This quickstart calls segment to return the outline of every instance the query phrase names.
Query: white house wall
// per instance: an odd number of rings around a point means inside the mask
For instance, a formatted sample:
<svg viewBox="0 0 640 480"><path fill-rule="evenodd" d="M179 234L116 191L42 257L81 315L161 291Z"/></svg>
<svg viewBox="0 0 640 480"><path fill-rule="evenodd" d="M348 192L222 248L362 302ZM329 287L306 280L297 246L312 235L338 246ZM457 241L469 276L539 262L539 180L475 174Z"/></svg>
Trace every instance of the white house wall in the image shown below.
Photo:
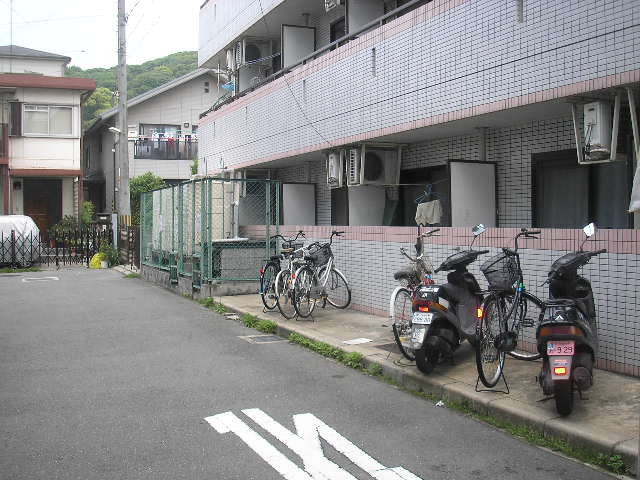
<svg viewBox="0 0 640 480"><path fill-rule="evenodd" d="M0 57L0 72L26 74L35 73L47 76L59 77L64 76L64 62L57 60L48 60L40 59L34 60L14 58L10 59L6 57Z"/></svg>
<svg viewBox="0 0 640 480"><path fill-rule="evenodd" d="M640 33L640 4L636 1L591 2L527 0L524 4L524 23L517 22L517 3L500 0L436 0L295 70L284 79L277 80L210 114L201 122L199 157L207 157L209 169L243 167L298 154L479 114L508 107L514 99L525 97L527 103L541 101L562 87L577 91L616 85L610 82L629 83L640 79L640 50L633 47ZM373 68L373 47L376 61Z"/></svg>

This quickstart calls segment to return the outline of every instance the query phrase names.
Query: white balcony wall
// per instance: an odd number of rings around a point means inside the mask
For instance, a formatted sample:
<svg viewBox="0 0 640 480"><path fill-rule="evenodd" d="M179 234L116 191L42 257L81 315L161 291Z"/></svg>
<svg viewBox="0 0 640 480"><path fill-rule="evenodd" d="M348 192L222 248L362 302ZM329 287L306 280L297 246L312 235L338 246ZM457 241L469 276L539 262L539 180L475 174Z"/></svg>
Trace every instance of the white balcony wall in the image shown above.
<svg viewBox="0 0 640 480"><path fill-rule="evenodd" d="M640 50L636 47L640 32L640 3L634 0L620 0L604 3L533 0L524 2L524 22L518 22L517 3L500 0L435 0L295 70L284 79L277 80L210 114L201 122L199 153L201 164L206 157L209 169L242 167L353 142L516 106L514 100L532 103L543 101L551 94L563 96L553 89L568 88L568 95L640 80Z"/></svg>
<svg viewBox="0 0 640 480"><path fill-rule="evenodd" d="M261 0L262 10L258 0L209 0L201 7L199 17L199 42L198 65L202 67L210 59L218 53L250 27L261 20L263 10L265 15L278 5L282 4L286 0ZM207 65L212 69L216 65Z"/></svg>

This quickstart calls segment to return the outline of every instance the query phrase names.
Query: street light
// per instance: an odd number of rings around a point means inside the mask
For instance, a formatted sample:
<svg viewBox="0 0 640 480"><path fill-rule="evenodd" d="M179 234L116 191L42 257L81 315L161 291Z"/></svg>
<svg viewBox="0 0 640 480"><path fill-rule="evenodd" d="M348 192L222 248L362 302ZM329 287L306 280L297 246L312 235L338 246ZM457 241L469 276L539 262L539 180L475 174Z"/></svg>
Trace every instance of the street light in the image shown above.
<svg viewBox="0 0 640 480"><path fill-rule="evenodd" d="M117 179L116 172L116 146L120 136L121 130L117 128L112 126L107 129L114 135L114 142L112 150L113 154L113 190L112 211L117 213L116 204L116 197L117 193L116 180Z"/></svg>

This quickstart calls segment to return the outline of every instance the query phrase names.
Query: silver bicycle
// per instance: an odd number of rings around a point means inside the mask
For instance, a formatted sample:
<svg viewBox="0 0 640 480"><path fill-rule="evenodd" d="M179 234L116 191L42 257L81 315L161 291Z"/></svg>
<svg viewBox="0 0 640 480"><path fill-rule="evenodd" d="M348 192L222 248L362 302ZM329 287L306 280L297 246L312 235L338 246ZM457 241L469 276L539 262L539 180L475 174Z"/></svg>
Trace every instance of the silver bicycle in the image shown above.
<svg viewBox="0 0 640 480"><path fill-rule="evenodd" d="M293 288L294 308L298 315L303 318L309 317L314 310L318 301L322 301L322 309L328 303L336 308L341 309L347 308L351 301L351 289L345 276L335 266L333 253L331 249L333 238L341 236L344 232L333 231L328 242L321 245L316 243L317 249L307 252L307 257L310 263L298 268L294 275L294 284Z"/></svg>
<svg viewBox="0 0 640 480"><path fill-rule="evenodd" d="M295 298L294 291L293 273L301 267L307 264L308 260L305 259L308 255L309 250L316 248L320 245L317 241L305 247L301 247L283 254L280 263L280 269L277 274L274 281L274 287L276 306L283 317L287 319L292 319L296 317L297 313L294 307Z"/></svg>

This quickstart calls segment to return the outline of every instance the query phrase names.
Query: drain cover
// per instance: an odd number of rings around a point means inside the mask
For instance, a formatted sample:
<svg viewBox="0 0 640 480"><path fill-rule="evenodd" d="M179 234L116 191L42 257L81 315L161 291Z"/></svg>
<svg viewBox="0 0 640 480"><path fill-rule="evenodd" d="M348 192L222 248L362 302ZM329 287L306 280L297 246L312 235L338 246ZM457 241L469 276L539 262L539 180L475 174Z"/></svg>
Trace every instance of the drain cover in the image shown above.
<svg viewBox="0 0 640 480"><path fill-rule="evenodd" d="M400 353L400 351L396 343L390 343L388 344L378 345L375 347L389 352L396 353Z"/></svg>
<svg viewBox="0 0 640 480"><path fill-rule="evenodd" d="M286 341L287 340L276 335L253 335L251 336L240 336L240 338L250 343L256 343L254 344L263 343L273 343Z"/></svg>

